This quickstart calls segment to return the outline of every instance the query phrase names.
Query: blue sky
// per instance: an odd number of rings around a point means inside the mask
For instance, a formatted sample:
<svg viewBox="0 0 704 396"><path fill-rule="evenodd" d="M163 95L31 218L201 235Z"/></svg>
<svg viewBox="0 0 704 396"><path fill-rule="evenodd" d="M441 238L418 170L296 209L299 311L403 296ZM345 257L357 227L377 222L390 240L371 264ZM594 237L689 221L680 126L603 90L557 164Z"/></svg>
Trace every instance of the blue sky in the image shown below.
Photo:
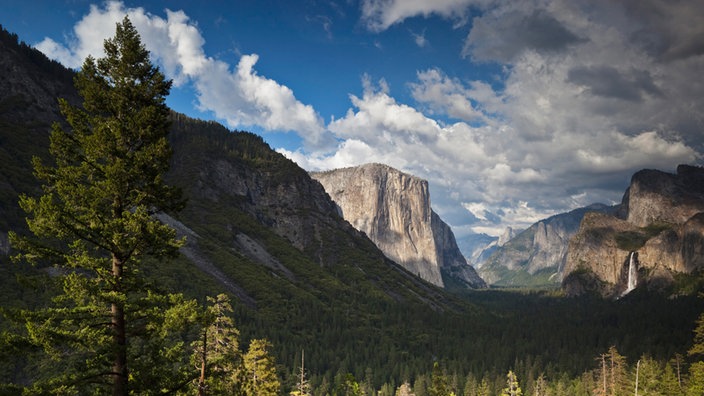
<svg viewBox="0 0 704 396"><path fill-rule="evenodd" d="M704 127L704 3L695 0L675 2L660 0L530 0L511 2L494 0L226 1L147 1L95 2L82 0L13 2L0 0L0 25L69 67L77 67L86 55L101 56L102 40L114 34L114 23L129 15L154 59L175 85L168 102L174 109L194 117L217 120L230 128L259 132L271 146L309 170L321 170L379 161L430 181L432 206L458 235L485 232L496 236L507 226L524 227L540 219L595 202L618 203L632 173L645 167L673 171L679 163L702 164Z"/></svg>

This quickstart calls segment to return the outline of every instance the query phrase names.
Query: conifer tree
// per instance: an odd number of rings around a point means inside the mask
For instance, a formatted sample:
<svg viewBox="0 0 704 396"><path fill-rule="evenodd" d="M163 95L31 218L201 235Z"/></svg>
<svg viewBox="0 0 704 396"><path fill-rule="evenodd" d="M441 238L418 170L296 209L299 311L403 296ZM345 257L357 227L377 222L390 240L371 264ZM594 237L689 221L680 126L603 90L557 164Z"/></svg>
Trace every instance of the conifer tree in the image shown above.
<svg viewBox="0 0 704 396"><path fill-rule="evenodd" d="M193 343L194 354L193 359L195 364L200 366L200 376L197 382L198 394L202 395L211 394L215 395L224 394L231 394L236 387L242 367L242 358L239 348L239 331L235 326L230 316L233 312L229 297L224 294L219 294L216 298L208 297L207 300L210 305L206 308L205 321L200 339Z"/></svg>
<svg viewBox="0 0 704 396"><path fill-rule="evenodd" d="M633 383L637 385L637 394L640 395L659 396L663 395L660 391L660 384L662 380L662 374L661 365L653 359L647 356L642 356L636 366L636 379Z"/></svg>
<svg viewBox="0 0 704 396"><path fill-rule="evenodd" d="M501 395L504 396L522 396L522 391L519 385L517 377L514 372L510 370L507 375L507 387L503 389Z"/></svg>
<svg viewBox="0 0 704 396"><path fill-rule="evenodd" d="M548 385L546 380L544 374L540 374L538 378L535 382L533 393L534 396L546 396L548 391L547 390L547 385Z"/></svg>
<svg viewBox="0 0 704 396"><path fill-rule="evenodd" d="M657 388L662 395L673 396L678 396L682 395L682 391L676 374L672 367L670 363L666 364Z"/></svg>
<svg viewBox="0 0 704 396"><path fill-rule="evenodd" d="M253 339L250 344L247 352L244 357L244 375L245 379L244 388L247 396L275 396L279 394L280 388L280 382L276 372L275 363L273 358L269 352L271 345L266 339Z"/></svg>
<svg viewBox="0 0 704 396"><path fill-rule="evenodd" d="M490 396L491 391L490 386L488 380L485 376L482 380L478 386L476 394L476 396Z"/></svg>
<svg viewBox="0 0 704 396"><path fill-rule="evenodd" d="M97 60L88 56L74 80L83 102L79 108L60 99L60 108L70 128L66 130L58 123L53 126L50 138L50 153L54 163L47 165L35 158L33 163L36 176L43 182L43 195L37 198L22 196L19 203L26 212L31 238L11 234L11 241L18 254L13 258L51 267L61 290L48 309L22 312L30 342L43 349L50 358L60 363L45 371L46 378L37 379L34 385L36 389L61 389L68 393L126 395L132 393L149 394L182 387L189 382L187 354L180 335L184 327L195 320L196 304L178 295L161 292L149 282L142 271L147 263L175 257L181 244L172 228L158 220L157 213L178 211L183 205L179 190L166 184L163 177L168 169L171 152L167 139L169 111L164 102L172 84L151 62L134 26L126 17L117 27L115 36L104 42L105 57Z"/></svg>
<svg viewBox="0 0 704 396"><path fill-rule="evenodd" d="M704 361L699 361L694 363L690 366L689 371L688 385L686 391L686 396L699 396L704 395Z"/></svg>
<svg viewBox="0 0 704 396"><path fill-rule="evenodd" d="M619 353L615 346L611 346L607 352L598 356L599 366L595 373L597 387L594 390L594 395L601 396L619 396L628 394L633 391L628 385L628 378L627 374L628 370L625 357Z"/></svg>
<svg viewBox="0 0 704 396"><path fill-rule="evenodd" d="M447 377L437 362L435 362L432 369L431 378L431 385L428 389L429 396L450 396L450 390Z"/></svg>

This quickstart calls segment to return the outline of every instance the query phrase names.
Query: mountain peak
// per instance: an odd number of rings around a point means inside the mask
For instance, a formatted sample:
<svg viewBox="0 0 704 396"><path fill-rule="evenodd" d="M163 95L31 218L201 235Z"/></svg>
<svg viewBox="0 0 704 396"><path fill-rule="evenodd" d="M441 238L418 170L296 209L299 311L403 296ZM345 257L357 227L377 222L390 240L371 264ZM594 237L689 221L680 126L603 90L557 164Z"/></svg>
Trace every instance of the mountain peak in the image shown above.
<svg viewBox="0 0 704 396"><path fill-rule="evenodd" d="M338 206L343 217L357 229L366 233L369 237L387 256L414 274L429 282L441 287L445 286L445 279L454 278L467 287L485 287L484 283L460 253L451 230L432 210L430 204L430 196L427 181L383 164L372 163L329 171L311 173L312 177L320 182Z"/></svg>

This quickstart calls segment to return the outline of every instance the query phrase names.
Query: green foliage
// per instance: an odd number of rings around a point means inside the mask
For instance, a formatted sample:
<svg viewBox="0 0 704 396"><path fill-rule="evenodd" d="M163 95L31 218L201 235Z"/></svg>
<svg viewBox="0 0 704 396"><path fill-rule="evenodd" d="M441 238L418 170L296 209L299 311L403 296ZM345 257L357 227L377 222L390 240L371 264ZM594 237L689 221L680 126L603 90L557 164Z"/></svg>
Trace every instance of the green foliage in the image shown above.
<svg viewBox="0 0 704 396"><path fill-rule="evenodd" d="M198 390L213 394L226 394L231 393L239 387L243 361L239 347L239 330L235 327L231 316L233 312L228 295L220 294L215 298L207 297L208 305L203 316L204 323L201 335L197 341L193 342L192 347L194 354L192 358L193 366L201 368L201 375L195 386Z"/></svg>
<svg viewBox="0 0 704 396"><path fill-rule="evenodd" d="M662 232L672 227L670 224L662 223L654 223L642 228L638 231L625 231L617 233L614 237L618 248L627 251L635 251L643 247L648 240L658 235Z"/></svg>
<svg viewBox="0 0 704 396"><path fill-rule="evenodd" d="M686 396L699 396L704 395L704 361L699 361L692 364L689 369L689 382L686 391Z"/></svg>
<svg viewBox="0 0 704 396"><path fill-rule="evenodd" d="M428 390L429 396L448 396L451 394L450 389L448 382L447 376L440 367L437 361L433 365L431 376L431 384Z"/></svg>
<svg viewBox="0 0 704 396"><path fill-rule="evenodd" d="M522 391L519 385L517 377L513 371L509 370L506 377L506 387L502 391L501 396L522 396Z"/></svg>
<svg viewBox="0 0 704 396"><path fill-rule="evenodd" d="M46 165L37 157L33 162L35 173L44 184L41 197L21 196L20 204L26 215L32 238L11 234L11 242L18 252L14 260L53 267L52 274L61 288L46 309L20 310L15 316L27 326L24 335L28 343L44 353L45 358L30 386L34 391L62 389L62 392L99 393L112 389L113 394L151 394L182 387L191 374L183 335L196 321L196 303L179 294L165 293L143 276L140 270L144 259L150 258L158 262L176 255L181 242L175 238L175 231L153 217L158 212L179 209L183 204L178 190L165 184L163 176L168 168L171 152L166 138L168 131L168 110L163 102L172 84L151 64L134 26L126 18L117 28L115 37L105 41L106 57L96 61L89 57L76 77L76 85L83 100L80 109L61 99L61 110L71 128L67 131L58 123L53 126L50 141L50 153L54 164Z"/></svg>
<svg viewBox="0 0 704 396"><path fill-rule="evenodd" d="M275 396L279 394L281 385L276 372L275 363L273 358L269 352L271 346L270 342L264 339L253 339L250 344L247 353L244 355L243 372L245 394L248 396Z"/></svg>

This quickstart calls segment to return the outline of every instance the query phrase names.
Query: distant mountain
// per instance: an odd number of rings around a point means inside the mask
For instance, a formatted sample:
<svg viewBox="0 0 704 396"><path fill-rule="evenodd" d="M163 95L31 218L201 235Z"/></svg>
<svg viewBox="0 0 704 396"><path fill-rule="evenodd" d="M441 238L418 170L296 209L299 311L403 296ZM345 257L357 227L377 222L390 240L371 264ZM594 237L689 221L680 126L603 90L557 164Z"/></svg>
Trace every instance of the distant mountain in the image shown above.
<svg viewBox="0 0 704 396"><path fill-rule="evenodd" d="M507 227L502 235L498 237L492 236L485 234L470 234L458 240L458 246L467 260L471 265L479 270L486 262L486 261L496 250L518 234L521 230L516 230L511 227Z"/></svg>
<svg viewBox="0 0 704 396"><path fill-rule="evenodd" d="M674 274L691 273L704 270L704 168L693 166L679 165L675 174L654 170L643 170L634 174L616 215L591 213L584 217L578 233L571 239L567 258L563 286L569 295L577 295L587 292L596 292L609 297L618 297L630 291L629 283L660 287L672 282Z"/></svg>
<svg viewBox="0 0 704 396"><path fill-rule="evenodd" d="M480 276L489 284L501 286L515 286L519 287L532 286L559 285L562 280L563 272L570 238L575 234L584 215L589 212L614 212L616 208L600 204L595 204L587 207L556 215L533 224L525 230L516 234L501 246L497 246L488 258L483 262L478 264Z"/></svg>
<svg viewBox="0 0 704 396"><path fill-rule="evenodd" d="M430 199L427 181L380 164L366 164L360 166L321 172L310 173L312 177L320 182L339 208L341 215L357 229L363 232L391 259L400 264L410 272L442 288L447 283L458 284L472 288L479 288L487 286L468 263L458 248L454 235L451 230L430 207Z"/></svg>

